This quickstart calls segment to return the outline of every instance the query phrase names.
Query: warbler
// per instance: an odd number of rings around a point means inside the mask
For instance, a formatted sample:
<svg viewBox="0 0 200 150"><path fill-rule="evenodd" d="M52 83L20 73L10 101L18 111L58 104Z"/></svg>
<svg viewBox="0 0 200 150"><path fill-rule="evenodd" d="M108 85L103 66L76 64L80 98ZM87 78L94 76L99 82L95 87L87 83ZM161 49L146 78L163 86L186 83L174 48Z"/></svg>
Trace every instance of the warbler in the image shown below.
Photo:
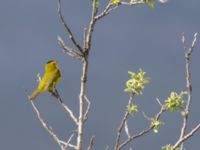
<svg viewBox="0 0 200 150"><path fill-rule="evenodd" d="M38 85L37 89L28 97L30 99L28 100L33 100L41 93L45 92L49 92L53 91L53 90L57 84L61 81L61 73L58 65L56 61L55 60L52 60L48 61L45 65L45 71L43 76L41 80Z"/></svg>

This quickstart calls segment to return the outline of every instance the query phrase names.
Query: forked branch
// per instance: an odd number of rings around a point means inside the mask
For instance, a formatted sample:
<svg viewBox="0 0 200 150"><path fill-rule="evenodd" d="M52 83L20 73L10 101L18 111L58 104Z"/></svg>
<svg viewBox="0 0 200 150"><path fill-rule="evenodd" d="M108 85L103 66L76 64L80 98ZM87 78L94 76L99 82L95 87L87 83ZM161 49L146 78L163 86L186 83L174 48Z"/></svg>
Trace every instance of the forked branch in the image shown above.
<svg viewBox="0 0 200 150"><path fill-rule="evenodd" d="M128 137L125 141L120 144L119 143L118 141L118 146L115 146L115 150L120 150L126 146L128 144L135 139L143 136L148 133L153 129L154 125L151 124L150 126L143 130L138 133L135 134L131 136L128 136ZM159 112L155 115L155 120L159 120L159 119L161 116L165 111L165 110L161 105L161 108Z"/></svg>
<svg viewBox="0 0 200 150"><path fill-rule="evenodd" d="M41 116L39 111L35 105L33 101L31 101L32 106L38 118L38 119L42 125L46 130L53 138L55 142L57 142L60 147L62 150L66 150L67 147L72 147L70 148L76 149L76 146L74 145L59 139L59 138L54 132L52 128L48 126L48 125Z"/></svg>
<svg viewBox="0 0 200 150"><path fill-rule="evenodd" d="M69 36L69 38L75 46L77 49L78 47L78 49L81 53L83 51L82 48L77 42L74 37L74 35L73 35L71 30L65 21L65 20L62 14L61 7L61 0L58 0L58 14L62 24L63 24L64 27L66 32Z"/></svg>
<svg viewBox="0 0 200 150"><path fill-rule="evenodd" d="M122 5L129 6L131 6L139 4L144 4L144 1L142 0L137 0L139 1L130 2L132 1L126 2L127 1L122 1L119 3L118 4L114 4L109 2L101 13L96 16L95 17L96 20L98 20L109 14L109 13L117 8Z"/></svg>
<svg viewBox="0 0 200 150"><path fill-rule="evenodd" d="M73 49L68 47L60 36L58 36L57 39L59 44L63 50L63 52L68 54L70 56L81 61L83 57L81 53Z"/></svg>
<svg viewBox="0 0 200 150"><path fill-rule="evenodd" d="M84 121L88 120L87 119L88 114L90 109L91 102L90 101L87 97L86 95L85 98L85 99L87 103L87 108L84 115Z"/></svg>
<svg viewBox="0 0 200 150"><path fill-rule="evenodd" d="M119 145L120 139L122 132L123 127L124 129L125 123L127 121L129 114L128 110L126 110L123 118L117 131L116 141L115 146L115 150L119 150ZM130 95L129 99L128 104L131 104L132 100L133 100L133 96L135 95Z"/></svg>
<svg viewBox="0 0 200 150"><path fill-rule="evenodd" d="M179 139L173 147L174 149L178 147L187 139L193 135L194 134L188 134L190 135L189 137L187 133L186 135L186 131L188 123L188 119L190 111L190 107L192 99L192 91L191 76L190 65L190 61L191 55L195 47L198 35L200 34L196 33L195 32L194 37L191 46L192 47L187 48L186 43L186 39L184 34L183 32L182 38L182 42L184 47L185 53L185 57L186 73L186 80L187 96L187 100L185 110L184 109L185 115L183 119L183 124L181 130ZM194 128L194 133L199 129L197 125L197 128ZM192 132L193 130L190 132Z"/></svg>

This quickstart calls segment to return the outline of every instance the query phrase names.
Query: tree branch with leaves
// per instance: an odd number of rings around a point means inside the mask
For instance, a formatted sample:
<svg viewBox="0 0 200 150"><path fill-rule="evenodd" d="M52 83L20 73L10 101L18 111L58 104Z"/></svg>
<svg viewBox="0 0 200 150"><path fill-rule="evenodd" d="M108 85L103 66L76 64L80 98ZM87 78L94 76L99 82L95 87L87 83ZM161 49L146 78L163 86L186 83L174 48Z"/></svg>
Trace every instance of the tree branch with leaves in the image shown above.
<svg viewBox="0 0 200 150"><path fill-rule="evenodd" d="M82 68L82 74L80 80L80 88L78 100L79 100L79 109L78 116L75 116L74 110L70 109L61 97L57 89L49 91L54 98L57 99L61 106L73 121L76 127L77 134L73 134L69 137L67 141L62 140L45 121L40 114L39 110L36 106L32 100L31 103L39 121L42 125L57 143L60 146L61 150L66 150L69 148L76 150L83 150L83 146L84 138L83 140L85 122L87 121L89 112L91 106L91 102L87 95L88 92L86 91L88 76L89 63L89 59L92 43L93 38L93 34L97 21L102 19L113 11L121 6L149 5L149 7L153 9L156 2L156 0L110 0L105 7L100 13L99 10L100 0L92 0L92 4L91 17L87 28L84 28L84 32L83 45L79 44L77 40L69 26L65 20L62 11L62 7L61 0L57 0L58 15L63 26L67 36L70 40L73 45L71 48L60 36L57 37L58 43L61 47L64 53L68 54L68 55L76 60L81 62ZM130 142L143 136L151 131L157 133L159 129L165 123L159 119L167 111L176 111L180 112L183 117L183 122L179 138L173 146L169 144L162 149L169 150L179 150L181 145L188 139L192 137L200 128L200 123L189 132L186 132L187 127L189 122L188 119L190 113L190 107L192 100L192 89L190 71L190 59L196 43L198 34L196 33L193 40L191 48L186 48L186 42L184 34L182 40L184 47L185 51L186 69L186 83L187 91L183 91L179 93L171 92L169 96L163 103L158 99L156 99L159 105L160 105L160 109L157 114L153 117L149 117L143 111L144 118L150 122L149 126L138 132L132 135L130 133L129 121L130 117L139 111L138 107L136 103L136 96L141 95L144 89L144 85L148 84L150 80L141 68L138 73L130 71L128 72L130 75L130 79L126 83L126 88L123 90L128 93L129 93L129 97L127 106L122 118L121 122L117 130L116 135L114 150L120 150L126 147ZM94 143L94 136L92 136L87 149L92 150ZM125 139L121 140L121 136L123 132L128 136ZM186 106L184 106L184 97L187 96ZM159 0L163 3L167 0ZM106 150L110 149L107 145Z"/></svg>

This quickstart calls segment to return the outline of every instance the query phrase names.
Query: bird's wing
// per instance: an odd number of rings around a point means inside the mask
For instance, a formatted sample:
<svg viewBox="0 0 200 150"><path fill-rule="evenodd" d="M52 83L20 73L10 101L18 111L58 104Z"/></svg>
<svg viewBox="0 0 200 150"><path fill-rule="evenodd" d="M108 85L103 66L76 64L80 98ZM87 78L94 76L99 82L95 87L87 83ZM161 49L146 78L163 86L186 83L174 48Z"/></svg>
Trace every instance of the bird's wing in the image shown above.
<svg viewBox="0 0 200 150"><path fill-rule="evenodd" d="M50 90L54 80L55 80L53 76L51 77L49 77L46 82L45 84L44 91L49 91Z"/></svg>
<svg viewBox="0 0 200 150"><path fill-rule="evenodd" d="M58 82L58 81L60 77L60 71L57 71L53 76L47 79L44 90L47 91L49 91L53 89Z"/></svg>

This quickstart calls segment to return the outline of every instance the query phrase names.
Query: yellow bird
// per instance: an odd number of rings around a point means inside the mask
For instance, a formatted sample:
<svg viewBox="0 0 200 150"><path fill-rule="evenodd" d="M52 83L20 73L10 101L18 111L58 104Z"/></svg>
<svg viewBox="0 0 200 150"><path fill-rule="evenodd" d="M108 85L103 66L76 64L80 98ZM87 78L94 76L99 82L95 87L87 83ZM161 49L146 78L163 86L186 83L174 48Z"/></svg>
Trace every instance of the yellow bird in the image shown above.
<svg viewBox="0 0 200 150"><path fill-rule="evenodd" d="M45 92L51 92L55 87L61 80L61 73L57 63L55 60L51 60L47 62L45 66L45 72L41 80L38 85L37 89L31 94L32 95L28 97L30 101L31 100L34 100L40 93Z"/></svg>

